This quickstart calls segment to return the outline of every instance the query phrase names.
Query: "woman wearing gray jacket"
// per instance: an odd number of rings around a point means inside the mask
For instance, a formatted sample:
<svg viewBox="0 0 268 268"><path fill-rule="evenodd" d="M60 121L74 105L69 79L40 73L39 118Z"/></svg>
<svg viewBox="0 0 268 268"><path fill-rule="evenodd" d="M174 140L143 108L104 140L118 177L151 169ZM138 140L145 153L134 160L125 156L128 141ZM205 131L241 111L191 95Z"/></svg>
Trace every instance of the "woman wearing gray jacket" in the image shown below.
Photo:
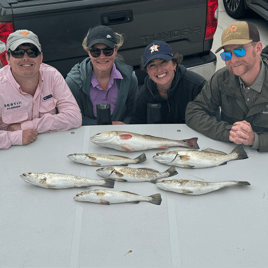
<svg viewBox="0 0 268 268"><path fill-rule="evenodd" d="M111 28L107 26L97 26L89 31L82 44L84 49L88 53L89 57L84 60L80 63L75 65L67 75L66 81L72 92L81 110L82 116L82 125L97 125L97 104L109 104L112 124L117 125L130 123L130 120L134 106L135 95L138 88L138 81L132 67L121 62L115 59L119 48L123 43L123 36L113 32Z"/></svg>

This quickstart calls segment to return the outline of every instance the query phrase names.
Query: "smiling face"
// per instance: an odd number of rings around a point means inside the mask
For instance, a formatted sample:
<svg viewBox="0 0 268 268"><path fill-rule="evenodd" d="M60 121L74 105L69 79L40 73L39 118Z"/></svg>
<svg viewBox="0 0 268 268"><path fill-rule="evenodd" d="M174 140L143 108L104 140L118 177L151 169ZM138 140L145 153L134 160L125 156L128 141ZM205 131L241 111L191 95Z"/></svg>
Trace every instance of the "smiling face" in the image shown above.
<svg viewBox="0 0 268 268"><path fill-rule="evenodd" d="M262 45L259 41L255 46L252 43L244 45L228 45L224 47L224 51L230 51L232 54L231 60L225 61L227 67L229 71L230 72L242 78L242 80L249 77L250 76L255 76L255 71L259 69L260 67L260 56L262 49ZM244 47L246 51L246 55L243 57L237 57L232 50L243 47Z"/></svg>
<svg viewBox="0 0 268 268"><path fill-rule="evenodd" d="M170 61L164 59L160 59L156 58L158 59L154 59L147 64L146 69L147 72L149 76L159 87L163 87L170 88L173 79L175 74L176 65L172 60Z"/></svg>
<svg viewBox="0 0 268 268"><path fill-rule="evenodd" d="M10 54L11 55L6 54L6 58L11 68L12 73L14 77L19 79L22 78L32 78L36 76L39 76L39 69L43 59L43 56L41 52L40 55L35 58L30 58L26 52L22 58L15 58ZM22 44L16 49L22 49L26 50L27 49L32 49L30 48L35 46L34 45L28 44Z"/></svg>
<svg viewBox="0 0 268 268"><path fill-rule="evenodd" d="M111 56L105 56L102 50L99 57L93 57L90 52L89 50L88 52L89 56L90 56L93 67L93 70L96 75L96 72L99 73L111 72L115 59L118 49L119 48L115 47L114 52ZM95 44L93 47L93 48L102 49L106 48L108 46L104 44Z"/></svg>

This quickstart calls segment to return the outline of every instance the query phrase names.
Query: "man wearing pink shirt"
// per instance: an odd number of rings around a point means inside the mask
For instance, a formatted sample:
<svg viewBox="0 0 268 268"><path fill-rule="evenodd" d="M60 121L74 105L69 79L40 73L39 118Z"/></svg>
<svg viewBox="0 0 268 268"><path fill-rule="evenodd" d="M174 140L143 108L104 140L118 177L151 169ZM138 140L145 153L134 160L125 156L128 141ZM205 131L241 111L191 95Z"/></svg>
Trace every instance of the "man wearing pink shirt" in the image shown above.
<svg viewBox="0 0 268 268"><path fill-rule="evenodd" d="M26 30L19 30L9 35L6 45L8 66L3 67L0 71L0 149L6 149L13 145L26 145L35 141L39 133L58 131L65 131L72 128L77 128L81 126L82 119L80 110L69 88L61 74L54 68L41 62L43 58L40 44L38 38L33 32Z"/></svg>

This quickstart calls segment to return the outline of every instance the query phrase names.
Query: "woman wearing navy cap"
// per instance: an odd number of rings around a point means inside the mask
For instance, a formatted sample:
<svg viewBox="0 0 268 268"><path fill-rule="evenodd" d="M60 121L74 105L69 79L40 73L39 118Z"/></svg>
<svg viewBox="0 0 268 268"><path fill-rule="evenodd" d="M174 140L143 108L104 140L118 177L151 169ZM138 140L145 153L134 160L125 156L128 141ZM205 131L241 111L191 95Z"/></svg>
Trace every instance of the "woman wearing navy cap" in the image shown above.
<svg viewBox="0 0 268 268"><path fill-rule="evenodd" d="M165 41L154 41L145 48L143 59L144 64L144 68L148 75L145 79L145 83L140 90L137 96L131 123L136 124L155 123L151 121L148 123L147 112L147 104L159 104L160 108L160 121L158 117L157 123L185 123L185 112L188 102L193 100L198 95L206 81L203 77L193 72L189 71L183 66L178 64L181 62L179 55L174 56L171 48Z"/></svg>
<svg viewBox="0 0 268 268"><path fill-rule="evenodd" d="M109 104L112 124L116 125L129 123L133 112L135 95L138 87L138 81L132 67L123 63L118 60L117 51L123 43L123 36L114 32L110 27L101 25L94 28L89 31L82 44L84 50L88 53L89 57L73 67L66 77L66 81L72 92L81 110L82 116L82 125L97 125L97 104Z"/></svg>

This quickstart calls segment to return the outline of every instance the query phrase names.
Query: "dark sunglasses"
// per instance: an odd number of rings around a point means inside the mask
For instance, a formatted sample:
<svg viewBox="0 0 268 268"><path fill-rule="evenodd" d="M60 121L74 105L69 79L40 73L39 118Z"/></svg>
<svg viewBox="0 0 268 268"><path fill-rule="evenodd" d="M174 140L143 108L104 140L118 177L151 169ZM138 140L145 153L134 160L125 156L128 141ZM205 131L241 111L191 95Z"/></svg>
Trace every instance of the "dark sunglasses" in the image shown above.
<svg viewBox="0 0 268 268"><path fill-rule="evenodd" d="M246 54L246 50L243 46L242 48L234 49L233 52L237 57L244 57ZM227 61L231 59L232 55L232 53L228 51L229 52L224 52L220 54L220 55L222 59L222 60Z"/></svg>
<svg viewBox="0 0 268 268"><path fill-rule="evenodd" d="M112 56L114 52L114 48L107 47L103 49L94 48L90 49L89 50L91 55L96 58L97 56L98 58L101 54L101 50L105 56Z"/></svg>
<svg viewBox="0 0 268 268"><path fill-rule="evenodd" d="M32 48L28 49L17 49L13 51L9 50L8 52L13 56L11 57L18 58L23 58L25 53L27 53L27 55L31 58L35 58L39 56L40 54L39 50L36 48Z"/></svg>

